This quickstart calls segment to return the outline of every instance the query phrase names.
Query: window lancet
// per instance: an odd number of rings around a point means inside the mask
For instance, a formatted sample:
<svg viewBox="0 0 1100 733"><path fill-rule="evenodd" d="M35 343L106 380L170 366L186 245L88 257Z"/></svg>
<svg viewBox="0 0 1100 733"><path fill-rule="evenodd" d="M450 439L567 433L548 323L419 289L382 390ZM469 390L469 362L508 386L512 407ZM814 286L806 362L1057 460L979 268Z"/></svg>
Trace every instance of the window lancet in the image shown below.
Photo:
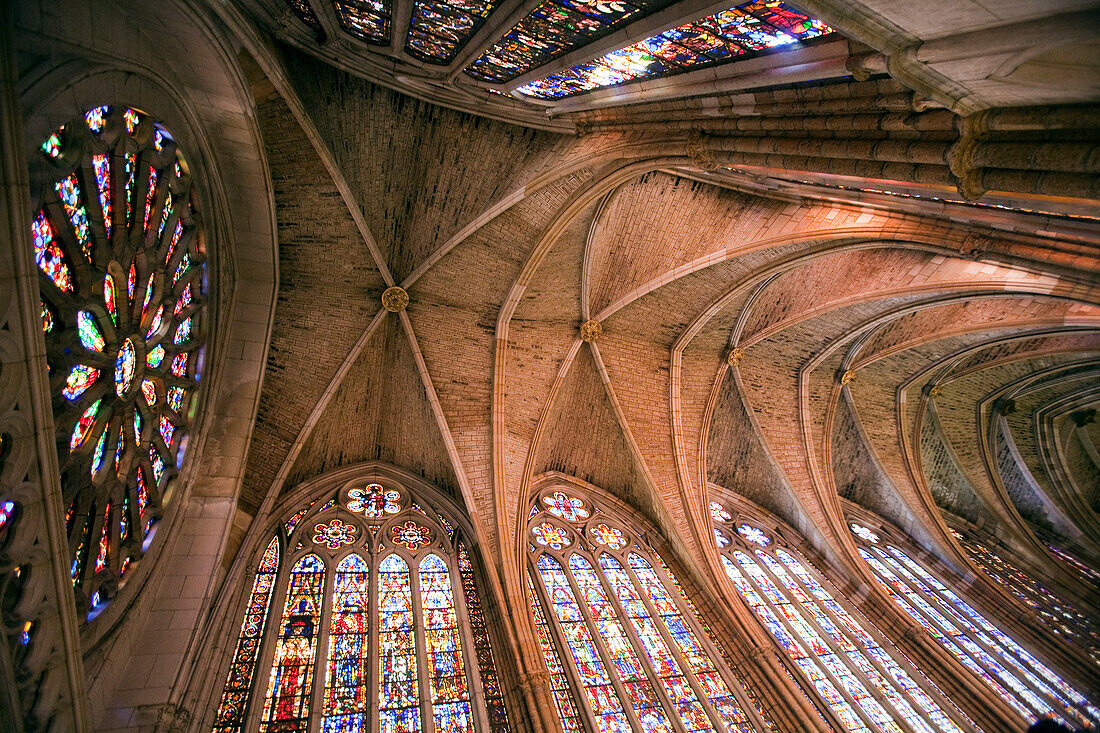
<svg viewBox="0 0 1100 733"><path fill-rule="evenodd" d="M1100 710L966 602L927 569L894 544L884 540L872 542L861 538L859 552L894 602L923 627L955 657L996 692L1025 719L1050 714L1059 717L1075 726L1100 723Z"/></svg>
<svg viewBox="0 0 1100 733"><path fill-rule="evenodd" d="M711 515L724 568L741 597L769 631L809 685L849 731L907 731L957 733L974 727L936 688L881 639L838 602L809 564L796 557L793 550L783 548L781 539L749 521L741 521L719 503L711 502Z"/></svg>
<svg viewBox="0 0 1100 733"><path fill-rule="evenodd" d="M257 718L261 733L321 731L331 733L377 730L383 733L505 733L510 729L474 576L473 563L461 535L426 495L415 502L404 487L359 482L343 487L337 500L313 502L286 519L265 554L248 605L232 666L215 719L214 733L241 733ZM278 568L280 547L285 547L283 569Z"/></svg>
<svg viewBox="0 0 1100 733"><path fill-rule="evenodd" d="M43 189L31 226L34 255L40 271L41 311L54 408L69 547L70 575L81 616L91 621L127 581L149 547L172 491L172 480L183 463L202 363L205 308L205 258L202 235L194 214L190 170L172 135L149 115L131 108L100 106L61 127L40 146L40 163L52 183Z"/></svg>
<svg viewBox="0 0 1100 733"><path fill-rule="evenodd" d="M565 731L594 730L621 733L655 733L666 731L745 733L767 727L712 645L694 610L679 593L679 587L662 559L627 529L576 492L557 490L539 495L527 524L532 537L529 582L536 632L550 675L551 691Z"/></svg>

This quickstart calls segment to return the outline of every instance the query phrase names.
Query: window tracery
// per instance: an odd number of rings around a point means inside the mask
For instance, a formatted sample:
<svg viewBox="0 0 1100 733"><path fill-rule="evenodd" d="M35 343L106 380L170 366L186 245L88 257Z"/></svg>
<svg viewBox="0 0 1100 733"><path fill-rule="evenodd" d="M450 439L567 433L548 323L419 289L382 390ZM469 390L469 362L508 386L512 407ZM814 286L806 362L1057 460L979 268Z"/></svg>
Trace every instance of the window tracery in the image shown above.
<svg viewBox="0 0 1100 733"><path fill-rule="evenodd" d="M591 498L572 489L543 491L534 501L535 509L528 520L530 559L528 580L537 635L550 675L551 691L565 731L584 730L623 733L655 733L667 731L742 733L768 729L739 684L727 668L663 560L626 526L599 509Z"/></svg>
<svg viewBox="0 0 1100 733"><path fill-rule="evenodd" d="M711 515L716 535L724 530L725 544L718 542L723 566L740 596L766 627L803 677L803 685L814 691L849 731L944 731L956 733L973 728L972 724L874 630L841 604L814 567L783 542L782 535L752 519L737 517L720 503L711 502Z"/></svg>
<svg viewBox="0 0 1100 733"><path fill-rule="evenodd" d="M334 500L311 503L286 519L264 557L248 605L230 672L215 719L214 733L237 733L257 718L260 732L297 731L344 733L376 729L384 733L506 733L510 728L469 551L462 531L446 520L433 496L414 496L405 488L389 482L357 482L344 486ZM275 569L281 548L287 548L281 569Z"/></svg>
<svg viewBox="0 0 1100 733"><path fill-rule="evenodd" d="M1100 628L1084 613L1060 598L1018 567L975 538L956 532L961 544L984 572L1035 611L1043 621L1053 632L1066 638L1071 642L1086 649L1095 663L1100 665Z"/></svg>
<svg viewBox="0 0 1100 733"><path fill-rule="evenodd" d="M72 581L83 617L93 619L127 581L132 568L148 549L172 490L172 479L183 463L203 359L205 303L205 258L201 229L194 209L190 170L171 133L146 114L132 108L100 106L59 128L42 144L39 152L49 180L31 224L35 260L40 270L41 307L67 515Z"/></svg>
<svg viewBox="0 0 1100 733"><path fill-rule="evenodd" d="M1025 719L1043 715L1053 715L1076 726L1100 722L1100 710L954 592L922 563L916 561L900 547L901 543L894 538L885 537L873 542L858 537L859 552L891 599L965 666L980 678Z"/></svg>

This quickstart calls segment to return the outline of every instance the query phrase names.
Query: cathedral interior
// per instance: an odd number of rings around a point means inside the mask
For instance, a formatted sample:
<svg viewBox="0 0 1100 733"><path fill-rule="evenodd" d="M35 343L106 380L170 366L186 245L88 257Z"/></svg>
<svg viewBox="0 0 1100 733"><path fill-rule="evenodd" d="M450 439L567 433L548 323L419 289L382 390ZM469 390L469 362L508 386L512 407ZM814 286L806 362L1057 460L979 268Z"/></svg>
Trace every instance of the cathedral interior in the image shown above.
<svg viewBox="0 0 1100 733"><path fill-rule="evenodd" d="M1042 716L1079 731L1100 727L1100 9L1094 0L296 0L12 0L0 21L0 160L5 233L0 251L0 730L22 732L386 733L1021 732Z"/></svg>

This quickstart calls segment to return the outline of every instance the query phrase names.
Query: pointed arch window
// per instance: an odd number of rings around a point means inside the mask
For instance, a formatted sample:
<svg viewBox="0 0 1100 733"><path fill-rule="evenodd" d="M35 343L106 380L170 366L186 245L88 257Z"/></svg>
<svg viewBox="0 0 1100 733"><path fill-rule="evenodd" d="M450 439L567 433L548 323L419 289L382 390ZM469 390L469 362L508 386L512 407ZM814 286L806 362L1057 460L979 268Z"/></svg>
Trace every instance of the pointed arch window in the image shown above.
<svg viewBox="0 0 1100 733"><path fill-rule="evenodd" d="M1100 724L1100 710L965 601L927 568L900 548L901 543L873 533L870 538L853 528L861 555L891 598L965 666L985 682L1025 719L1051 714L1075 725Z"/></svg>
<svg viewBox="0 0 1100 733"><path fill-rule="evenodd" d="M973 724L893 648L871 625L859 620L855 612L846 608L819 573L791 547L785 547L781 534L750 519L737 517L722 504L710 502L710 514L724 567L738 593L770 632L804 678L804 687L815 691L848 731L904 731L956 733L973 729Z"/></svg>
<svg viewBox="0 0 1100 733"><path fill-rule="evenodd" d="M190 426L195 418L206 328L206 260L189 167L169 130L143 112L127 107L99 106L59 128L40 147L37 163L45 181L31 225L34 255L40 271L41 314L54 407L69 546L70 574L80 613L91 621L123 586L148 549L172 492L173 479L183 464Z"/></svg>
<svg viewBox="0 0 1100 733"><path fill-rule="evenodd" d="M536 497L528 522L530 558L528 582L537 634L550 674L551 690L565 730L594 730L621 733L741 733L768 729L740 684L728 669L664 561L630 527L599 508L593 498L571 489L546 490Z"/></svg>
<svg viewBox="0 0 1100 733"><path fill-rule="evenodd" d="M972 535L952 529L953 533L977 564L984 572L1035 611L1047 626L1055 633L1064 637L1072 643L1086 649L1095 664L1100 665L1100 628L1084 613L1049 590L1024 571Z"/></svg>
<svg viewBox="0 0 1100 733"><path fill-rule="evenodd" d="M247 729L270 733L290 731L336 733L377 730L383 733L504 733L510 729L465 532L446 518L446 502L435 496L414 496L402 486L378 482L356 482L341 489L336 499L311 503L288 518L265 553L248 604L226 686L214 722L213 733L237 733ZM286 558L278 569L280 545Z"/></svg>

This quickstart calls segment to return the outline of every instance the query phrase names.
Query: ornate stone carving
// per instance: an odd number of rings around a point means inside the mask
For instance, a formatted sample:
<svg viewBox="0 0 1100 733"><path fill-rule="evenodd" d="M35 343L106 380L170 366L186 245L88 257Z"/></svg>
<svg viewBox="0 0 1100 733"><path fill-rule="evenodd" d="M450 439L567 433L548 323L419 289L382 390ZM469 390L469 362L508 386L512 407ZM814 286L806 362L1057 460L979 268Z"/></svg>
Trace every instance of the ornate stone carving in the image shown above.
<svg viewBox="0 0 1100 733"><path fill-rule="evenodd" d="M393 286L386 289L381 296L382 305L387 311L395 313L405 310L409 302L409 295L404 289L398 286Z"/></svg>
<svg viewBox="0 0 1100 733"><path fill-rule="evenodd" d="M744 349L740 347L735 347L728 352L727 357L727 364L731 366L736 366L742 361L745 355Z"/></svg>
<svg viewBox="0 0 1100 733"><path fill-rule="evenodd" d="M968 233L959 247L959 252L962 257L973 260L981 259L984 252L989 248L990 240L988 237L976 232Z"/></svg>
<svg viewBox="0 0 1100 733"><path fill-rule="evenodd" d="M706 138L705 133L694 129L690 134L687 147L688 154L695 165L704 170L710 171L717 170L722 167L721 163L717 160L711 152L705 148L704 143Z"/></svg>
<svg viewBox="0 0 1100 733"><path fill-rule="evenodd" d="M602 333L602 324L597 320L591 319L581 324L580 329L580 335L582 340L589 343L597 341Z"/></svg>
<svg viewBox="0 0 1100 733"><path fill-rule="evenodd" d="M855 370L849 369L844 371L840 378L840 383L842 386L850 384L855 378L856 376Z"/></svg>

